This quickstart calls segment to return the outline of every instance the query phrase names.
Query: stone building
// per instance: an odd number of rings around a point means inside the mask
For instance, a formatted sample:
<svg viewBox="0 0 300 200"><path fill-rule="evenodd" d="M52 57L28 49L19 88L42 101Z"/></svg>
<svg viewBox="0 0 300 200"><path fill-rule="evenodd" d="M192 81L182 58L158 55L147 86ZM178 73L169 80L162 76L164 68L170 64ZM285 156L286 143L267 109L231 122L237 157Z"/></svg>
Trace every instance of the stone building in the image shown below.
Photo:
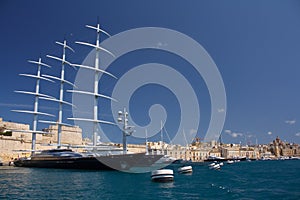
<svg viewBox="0 0 300 200"><path fill-rule="evenodd" d="M222 153L220 148L216 147L213 147L209 152L209 156L216 157L221 157Z"/></svg>
<svg viewBox="0 0 300 200"><path fill-rule="evenodd" d="M259 158L264 159L270 159L274 157L274 156L271 151L271 149L269 145L263 144L264 145L259 145L257 146L259 153Z"/></svg>
<svg viewBox="0 0 300 200"><path fill-rule="evenodd" d="M188 146L174 145L158 142L148 142L148 147L149 153L154 154L161 154L162 152L164 155L168 155L176 159L189 160L187 161L199 162L203 161L208 158L210 154L212 149L212 145L215 146L215 142L209 143L201 143L199 139L198 139ZM220 154L220 152L213 152L216 153ZM163 152L162 151L162 146L163 148Z"/></svg>
<svg viewBox="0 0 300 200"><path fill-rule="evenodd" d="M260 158L260 154L259 153L258 148L254 147L250 147L246 146L247 147L241 147L240 150L240 157L245 157L251 159L258 159Z"/></svg>
<svg viewBox="0 0 300 200"><path fill-rule="evenodd" d="M62 126L61 143L62 144L82 145L82 129L77 126L71 126L73 127L67 126ZM44 136L42 139L44 143L52 144L57 142L58 125L50 125L49 128L43 129L43 131L48 132L50 133L48 134L42 135Z"/></svg>
<svg viewBox="0 0 300 200"><path fill-rule="evenodd" d="M221 149L221 153L222 157L226 158L227 159L236 158L240 157L240 145L238 144L224 144Z"/></svg>
<svg viewBox="0 0 300 200"><path fill-rule="evenodd" d="M31 130L29 124L24 124L12 122L7 122L0 118L0 156L4 162L16 158L30 155L32 134L25 131ZM36 147L36 151L50 149L55 147L50 145L57 143L57 125L52 126L48 126L50 127L44 130L50 133L48 134L37 134ZM82 131L78 126L72 127L66 127L62 126L62 144L78 145L82 144ZM18 132L23 131L25 132Z"/></svg>
<svg viewBox="0 0 300 200"><path fill-rule="evenodd" d="M189 155L190 153L190 160L194 162L201 162L208 158L210 154L211 150L211 149L206 147L202 145L198 145L200 146L190 146Z"/></svg>
<svg viewBox="0 0 300 200"><path fill-rule="evenodd" d="M227 159L236 158L240 158L244 157L252 159L257 159L260 157L260 153L258 148L254 147L244 146L242 146L238 144L225 144L221 147L222 157L223 157Z"/></svg>
<svg viewBox="0 0 300 200"><path fill-rule="evenodd" d="M174 158L179 159L186 160L190 160L192 156L191 157L191 152L189 151L187 147L185 147L178 145L169 145L167 148L167 152L166 150L167 155L168 155Z"/></svg>
<svg viewBox="0 0 300 200"><path fill-rule="evenodd" d="M276 139L272 141L274 142L270 144L270 151L277 157L287 157L300 156L300 148L298 144L290 143L283 142L279 137L276 137Z"/></svg>

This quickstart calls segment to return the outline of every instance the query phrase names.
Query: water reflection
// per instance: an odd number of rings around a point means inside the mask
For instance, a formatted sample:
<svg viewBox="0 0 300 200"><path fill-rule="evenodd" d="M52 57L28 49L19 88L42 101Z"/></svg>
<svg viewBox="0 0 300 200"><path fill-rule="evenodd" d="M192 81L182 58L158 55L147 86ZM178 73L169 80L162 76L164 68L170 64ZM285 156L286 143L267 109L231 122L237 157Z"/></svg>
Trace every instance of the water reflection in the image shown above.
<svg viewBox="0 0 300 200"><path fill-rule="evenodd" d="M163 189L174 188L175 187L174 182L164 182L160 183L157 183L155 184L159 184L159 188L165 188Z"/></svg>

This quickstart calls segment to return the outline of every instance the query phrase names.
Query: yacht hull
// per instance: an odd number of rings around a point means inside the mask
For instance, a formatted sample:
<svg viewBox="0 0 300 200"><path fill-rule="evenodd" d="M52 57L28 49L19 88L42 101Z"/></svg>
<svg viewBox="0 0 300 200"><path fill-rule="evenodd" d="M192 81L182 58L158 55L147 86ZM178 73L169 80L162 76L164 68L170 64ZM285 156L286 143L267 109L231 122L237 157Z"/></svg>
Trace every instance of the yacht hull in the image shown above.
<svg viewBox="0 0 300 200"><path fill-rule="evenodd" d="M137 167L144 167L145 169L149 167L162 157L159 155L146 155L143 153L138 153L136 154L125 154L115 155L101 156L79 157L68 157L64 158L58 157L40 157L22 158L15 161L14 164L17 167L44 168L72 169L95 170L115 170L131 172L131 169Z"/></svg>

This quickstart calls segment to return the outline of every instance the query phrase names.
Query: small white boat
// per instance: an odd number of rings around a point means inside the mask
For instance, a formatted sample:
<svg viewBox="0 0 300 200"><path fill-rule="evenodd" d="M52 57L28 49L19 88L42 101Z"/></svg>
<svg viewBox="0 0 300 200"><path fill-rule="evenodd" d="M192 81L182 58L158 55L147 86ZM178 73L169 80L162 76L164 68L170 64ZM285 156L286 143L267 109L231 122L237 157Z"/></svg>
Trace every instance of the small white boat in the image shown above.
<svg viewBox="0 0 300 200"><path fill-rule="evenodd" d="M220 164L212 163L209 168L209 169L213 169L217 170L221 168ZM213 165L212 166L212 164L213 164Z"/></svg>
<svg viewBox="0 0 300 200"><path fill-rule="evenodd" d="M233 160L229 160L228 159L227 164L233 164L235 162Z"/></svg>
<svg viewBox="0 0 300 200"><path fill-rule="evenodd" d="M300 157L297 157L293 156L288 159L295 160L300 160Z"/></svg>
<svg viewBox="0 0 300 200"><path fill-rule="evenodd" d="M184 166L179 168L178 169L178 173L192 173L193 169L192 171L192 166Z"/></svg>
<svg viewBox="0 0 300 200"><path fill-rule="evenodd" d="M152 181L161 182L169 182L174 180L174 173L172 169L160 169L158 170L152 171L151 176Z"/></svg>

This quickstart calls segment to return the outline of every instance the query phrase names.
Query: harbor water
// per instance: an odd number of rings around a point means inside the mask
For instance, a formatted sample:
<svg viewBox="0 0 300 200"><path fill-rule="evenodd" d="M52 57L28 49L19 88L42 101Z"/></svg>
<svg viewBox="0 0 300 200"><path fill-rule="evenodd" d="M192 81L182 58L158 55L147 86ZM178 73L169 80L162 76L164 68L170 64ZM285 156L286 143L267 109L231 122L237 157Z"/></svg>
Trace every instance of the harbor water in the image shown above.
<svg viewBox="0 0 300 200"><path fill-rule="evenodd" d="M240 162L232 164L228 164L224 163L220 170L210 170L207 163L193 164L193 174L178 174L176 170L181 165L174 165L170 167L174 169L174 182L164 183L151 182L150 173L134 174L111 171L87 171L73 170L23 168L4 166L0 167L0 199L108 199L184 199L300 199L300 160L279 160L277 161L264 161Z"/></svg>

